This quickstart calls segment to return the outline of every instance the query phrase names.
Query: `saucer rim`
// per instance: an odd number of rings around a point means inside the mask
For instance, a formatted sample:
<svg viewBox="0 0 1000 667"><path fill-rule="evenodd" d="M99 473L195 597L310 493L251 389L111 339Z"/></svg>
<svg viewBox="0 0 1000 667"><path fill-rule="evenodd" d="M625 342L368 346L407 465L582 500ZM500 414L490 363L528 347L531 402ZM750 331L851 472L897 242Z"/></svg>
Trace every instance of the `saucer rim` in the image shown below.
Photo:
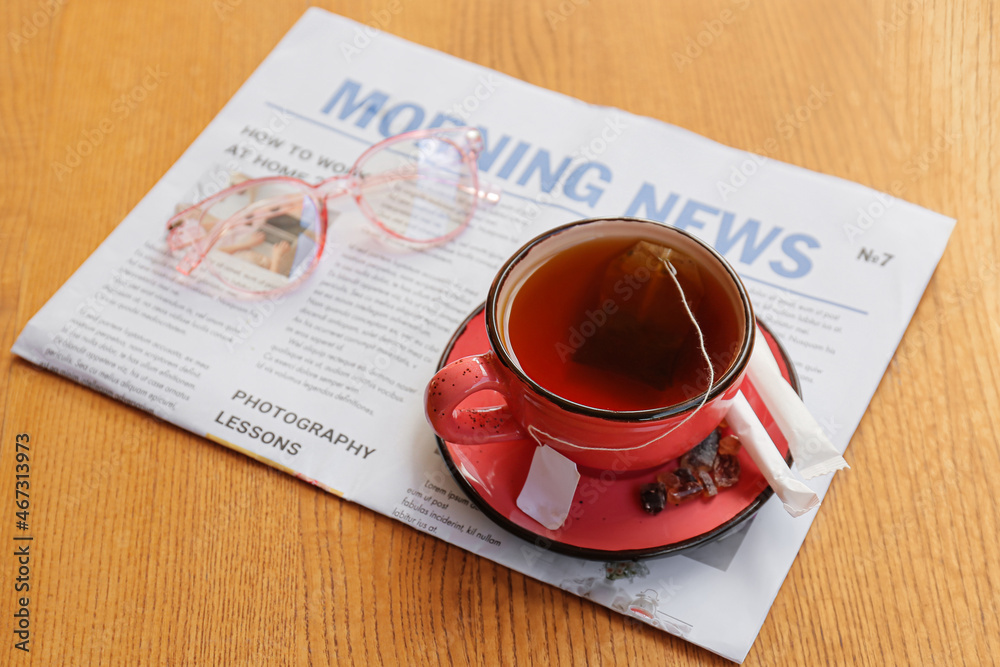
<svg viewBox="0 0 1000 667"><path fill-rule="evenodd" d="M707 532L678 542L639 549L609 550L584 547L554 540L515 523L497 510L476 490L460 471L443 439L435 434L438 449L450 473L466 495L480 511L501 528L528 542L534 542L539 538L546 541L546 550L581 559L600 561L619 561L636 560L667 556L705 544L721 537L752 517L775 492L770 486L765 487L749 505L722 524ZM797 372L783 344L768 325L755 316L755 322L774 342L787 368L789 383L801 398L802 392ZM485 300L458 326L446 345L438 363L437 371L444 367L453 348L472 322L487 306ZM790 449L784 457L789 467L794 462Z"/></svg>

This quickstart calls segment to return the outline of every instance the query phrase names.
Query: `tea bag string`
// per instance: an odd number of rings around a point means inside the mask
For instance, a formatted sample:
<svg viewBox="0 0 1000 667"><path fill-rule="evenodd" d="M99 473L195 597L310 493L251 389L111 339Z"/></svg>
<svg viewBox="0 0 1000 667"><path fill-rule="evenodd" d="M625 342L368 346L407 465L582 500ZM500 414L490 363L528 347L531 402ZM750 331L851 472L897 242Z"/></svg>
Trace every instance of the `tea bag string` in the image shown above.
<svg viewBox="0 0 1000 667"><path fill-rule="evenodd" d="M614 452L632 451L646 447L666 437L689 421L703 408L714 385L714 368L705 345L704 335L688 303L686 296L678 278L676 268L666 259L659 257L660 262L664 264L680 295L682 304L696 331L700 351L706 362L709 376L708 385L697 407L682 420L667 431L649 441L632 447L622 448L590 447L573 443L551 435L533 425L526 427L529 434L540 446L545 444L540 436L544 436L549 442L557 442L568 447L580 450Z"/></svg>

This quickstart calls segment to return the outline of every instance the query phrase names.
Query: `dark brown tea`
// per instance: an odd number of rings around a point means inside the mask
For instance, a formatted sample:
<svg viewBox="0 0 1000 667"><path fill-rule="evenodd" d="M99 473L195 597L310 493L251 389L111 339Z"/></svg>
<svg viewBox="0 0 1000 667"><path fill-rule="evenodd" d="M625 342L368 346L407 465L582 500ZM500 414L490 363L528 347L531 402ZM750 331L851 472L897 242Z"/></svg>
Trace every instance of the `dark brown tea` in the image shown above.
<svg viewBox="0 0 1000 667"><path fill-rule="evenodd" d="M513 299L507 325L509 344L522 370L538 384L558 396L586 406L617 411L635 411L667 407L693 398L708 389L708 368L696 332L679 296L678 284L702 332L716 382L734 362L744 334L743 311L731 287L727 289L714 272L700 266L692 258L653 239L631 238L601 238L584 241L545 261L528 276Z"/></svg>

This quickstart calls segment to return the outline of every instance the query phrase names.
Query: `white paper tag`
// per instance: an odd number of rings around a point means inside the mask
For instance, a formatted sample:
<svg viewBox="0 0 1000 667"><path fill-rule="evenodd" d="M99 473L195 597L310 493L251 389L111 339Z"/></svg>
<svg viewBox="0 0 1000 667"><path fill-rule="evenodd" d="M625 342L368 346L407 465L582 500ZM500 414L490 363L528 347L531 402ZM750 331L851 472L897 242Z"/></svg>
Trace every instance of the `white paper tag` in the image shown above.
<svg viewBox="0 0 1000 667"><path fill-rule="evenodd" d="M544 444L535 449L527 478L517 501L517 506L529 516L550 530L558 530L567 518L580 477L576 464L558 452Z"/></svg>

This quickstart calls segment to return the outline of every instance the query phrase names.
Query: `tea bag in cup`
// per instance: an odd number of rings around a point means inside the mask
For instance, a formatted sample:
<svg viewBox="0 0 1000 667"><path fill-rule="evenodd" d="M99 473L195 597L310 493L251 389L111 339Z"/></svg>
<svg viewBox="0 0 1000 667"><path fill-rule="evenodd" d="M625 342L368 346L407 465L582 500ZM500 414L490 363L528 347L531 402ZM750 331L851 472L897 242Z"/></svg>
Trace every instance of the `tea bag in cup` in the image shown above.
<svg viewBox="0 0 1000 667"><path fill-rule="evenodd" d="M672 384L677 358L693 328L692 320L684 306L685 298L691 313L696 313L704 295L704 290L699 269L693 259L677 250L647 241L639 241L612 259L608 265L601 280L597 307L607 314L607 319L577 350L573 357L574 362L623 373L661 390Z"/></svg>

